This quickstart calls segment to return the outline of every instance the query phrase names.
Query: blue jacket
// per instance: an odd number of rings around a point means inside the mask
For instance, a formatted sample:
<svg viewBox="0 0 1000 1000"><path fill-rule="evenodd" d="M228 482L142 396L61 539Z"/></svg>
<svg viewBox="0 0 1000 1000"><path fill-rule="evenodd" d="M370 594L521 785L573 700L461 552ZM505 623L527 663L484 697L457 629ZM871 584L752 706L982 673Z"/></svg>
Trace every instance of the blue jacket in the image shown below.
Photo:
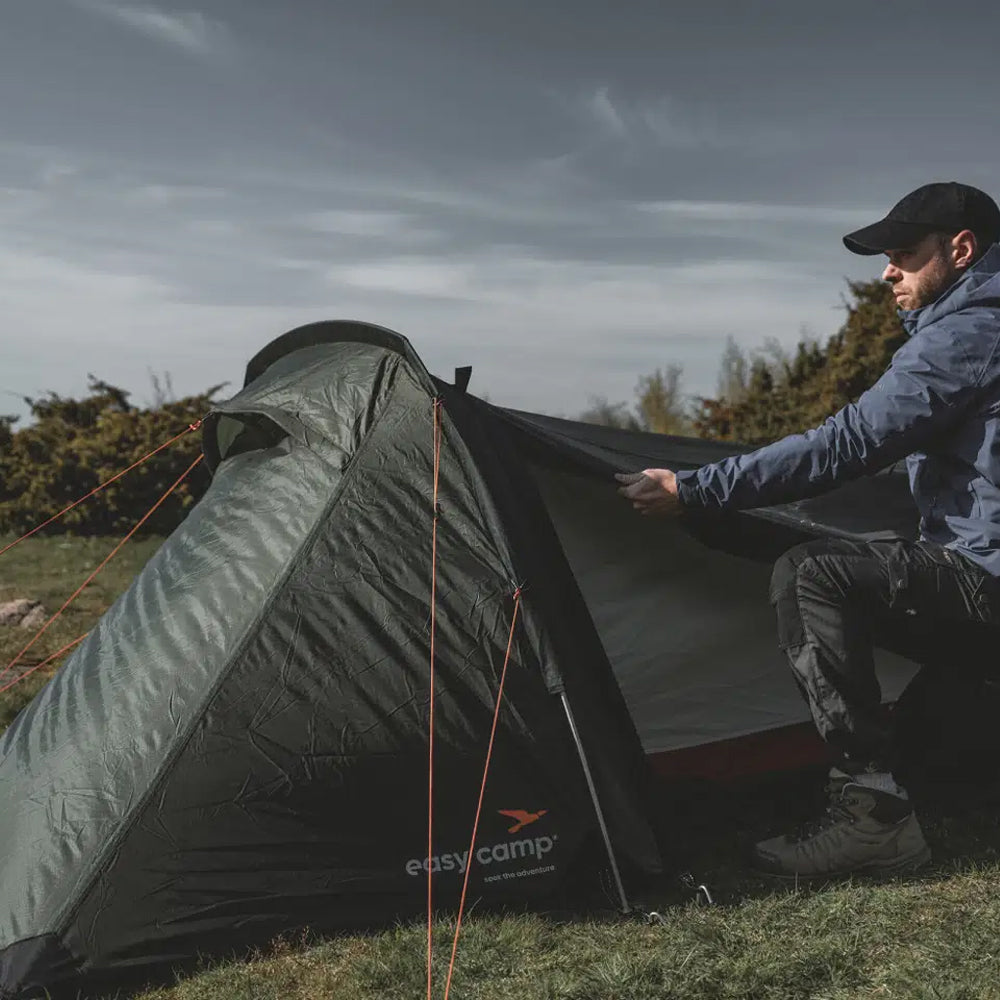
<svg viewBox="0 0 1000 1000"><path fill-rule="evenodd" d="M822 493L847 480L875 472L906 456L912 493L921 517L921 537L954 549L981 565L992 575L1000 577L1000 244L996 244L935 302L920 309L900 312L910 339L898 350L877 384L815 429L785 438L750 453L678 474L678 495L685 506L732 510L789 502Z"/></svg>

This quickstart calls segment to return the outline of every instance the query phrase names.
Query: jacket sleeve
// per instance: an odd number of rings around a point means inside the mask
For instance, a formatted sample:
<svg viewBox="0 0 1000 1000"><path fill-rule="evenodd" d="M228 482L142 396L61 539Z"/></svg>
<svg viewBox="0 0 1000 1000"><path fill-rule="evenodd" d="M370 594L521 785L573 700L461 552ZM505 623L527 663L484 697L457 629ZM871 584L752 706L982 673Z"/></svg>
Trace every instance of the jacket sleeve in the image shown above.
<svg viewBox="0 0 1000 1000"><path fill-rule="evenodd" d="M855 402L845 407L815 429L786 437L755 451L677 474L679 498L686 507L734 510L789 502L820 494L845 481L878 471L914 451L925 449L936 436L950 429L975 400L978 387L977 370L956 336L931 327L915 335L898 351L878 382Z"/></svg>

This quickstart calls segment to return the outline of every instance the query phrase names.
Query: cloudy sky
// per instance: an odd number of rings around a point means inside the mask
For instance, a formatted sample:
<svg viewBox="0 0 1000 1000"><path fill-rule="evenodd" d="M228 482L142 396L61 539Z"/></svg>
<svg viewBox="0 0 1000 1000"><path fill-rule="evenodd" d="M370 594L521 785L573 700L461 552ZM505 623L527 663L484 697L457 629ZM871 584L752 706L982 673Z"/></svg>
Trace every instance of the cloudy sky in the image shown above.
<svg viewBox="0 0 1000 1000"><path fill-rule="evenodd" d="M405 333L431 370L446 377L457 364L474 366L472 389L501 404L565 415L579 413L593 396L630 399L638 376L673 361L684 365L687 391L710 394L726 336L752 349L770 336L793 345L804 329L825 339L840 324L845 280L876 275L878 260L853 257L839 243L844 232L880 217L900 195L928 180L958 178L1000 194L1000 115L996 108L996 49L1000 19L996 3L966 2L955 19L945 5L914 2L736 2L469 0L155 0L8 0L0 14L0 412L22 412L21 394L82 393L88 371L132 390L138 403L151 398L149 371L169 373L179 394L229 379L238 387L246 360L275 335L314 318L356 318Z"/></svg>

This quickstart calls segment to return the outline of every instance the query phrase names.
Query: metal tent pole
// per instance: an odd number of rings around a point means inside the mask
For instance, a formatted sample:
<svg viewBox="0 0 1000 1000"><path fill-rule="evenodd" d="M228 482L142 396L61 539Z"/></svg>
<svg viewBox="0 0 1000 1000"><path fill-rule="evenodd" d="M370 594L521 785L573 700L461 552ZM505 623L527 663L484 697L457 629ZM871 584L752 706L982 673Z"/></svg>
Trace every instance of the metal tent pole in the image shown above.
<svg viewBox="0 0 1000 1000"><path fill-rule="evenodd" d="M589 790L609 860L613 876L620 900L622 912L627 914L631 911L609 834L592 775L567 696L563 691L560 696L575 743Z"/></svg>

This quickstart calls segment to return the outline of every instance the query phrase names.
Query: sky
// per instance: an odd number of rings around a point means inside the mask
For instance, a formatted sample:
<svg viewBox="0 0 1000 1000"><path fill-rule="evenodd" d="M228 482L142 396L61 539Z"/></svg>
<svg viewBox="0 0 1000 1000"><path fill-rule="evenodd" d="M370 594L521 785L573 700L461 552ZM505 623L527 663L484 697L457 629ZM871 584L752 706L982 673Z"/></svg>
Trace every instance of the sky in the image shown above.
<svg viewBox="0 0 1000 1000"><path fill-rule="evenodd" d="M1000 6L973 0L962 5L839 0L837 4L562 0L343 2L339 0L35 0L4 5L0 43L0 412L26 414L23 395L82 395L88 373L128 389L140 406L152 401L151 372L186 396L227 380L237 392L247 360L274 337L306 321L343 318L373 322L406 335L431 371L449 379L455 366L473 366L471 390L501 405L573 417L597 398L632 401L638 378L670 363L682 364L688 394L711 395L727 336L751 351L771 337L791 347L805 334L825 340L843 321L847 280L877 277L880 258L853 257L841 245L842 234L879 218L906 192L930 180L960 179L1000 196L1000 129L995 72Z"/></svg>

